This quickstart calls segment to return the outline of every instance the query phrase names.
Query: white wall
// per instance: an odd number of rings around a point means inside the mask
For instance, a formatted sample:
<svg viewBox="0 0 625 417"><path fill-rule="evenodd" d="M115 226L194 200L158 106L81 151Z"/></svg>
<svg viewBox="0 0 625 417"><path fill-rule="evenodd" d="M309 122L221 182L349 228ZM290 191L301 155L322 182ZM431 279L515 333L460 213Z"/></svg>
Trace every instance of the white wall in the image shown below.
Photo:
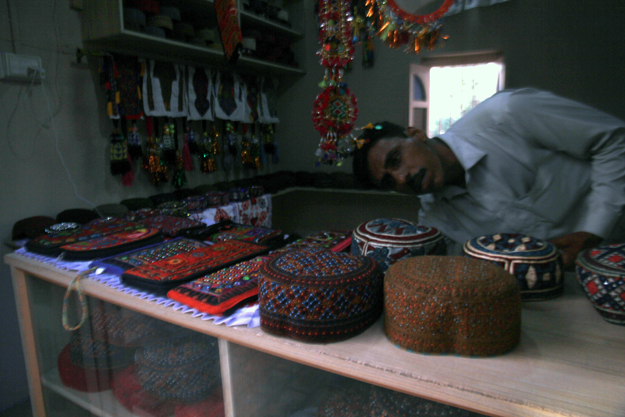
<svg viewBox="0 0 625 417"><path fill-rule="evenodd" d="M170 186L158 190L151 186L143 173L137 170L136 186L125 187L108 173L106 150L112 123L106 118L103 98L94 61L76 63L75 50L80 46L80 13L69 8L70 1L0 0L0 51L41 56L48 76L42 85L0 83L0 239L9 238L12 226L17 220L36 215L53 215L69 207L88 207L87 203L76 197L56 150L56 142L80 196L95 204L114 203L123 199L172 191ZM499 49L505 54L508 87L532 86L547 89L591 104L625 119L625 83L621 77L625 64L622 26L625 16L623 1L593 0L511 0L487 9L475 9L445 19L445 31L450 37L445 46L429 54L436 54ZM281 97L277 135L282 163L264 170L271 172L281 169L313 171L319 136L312 126L311 116L312 102L320 90L317 84L324 75L315 55L318 48L312 0L301 0L305 2L307 59L304 65L308 73ZM352 71L346 74L346 81L358 99L359 113L358 125L384 120L404 124L408 123L408 66L421 58L389 48L376 41L376 61L374 68L362 68L359 47ZM0 315L3 319L3 336L0 343L0 410L27 397L27 388L8 267L2 264L0 268ZM196 171L189 176L189 187L227 179L222 174L206 177ZM49 98L56 134L51 127L44 91ZM338 168L323 166L320 170L332 172ZM349 161L339 170L350 171ZM10 250L2 246L3 255Z"/></svg>

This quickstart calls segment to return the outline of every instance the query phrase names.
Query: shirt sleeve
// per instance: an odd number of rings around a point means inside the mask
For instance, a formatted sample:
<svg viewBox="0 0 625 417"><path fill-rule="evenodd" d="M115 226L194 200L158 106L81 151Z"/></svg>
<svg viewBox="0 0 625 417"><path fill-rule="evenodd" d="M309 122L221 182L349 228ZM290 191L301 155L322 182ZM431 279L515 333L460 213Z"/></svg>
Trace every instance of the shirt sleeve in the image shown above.
<svg viewBox="0 0 625 417"><path fill-rule="evenodd" d="M591 191L586 201L590 202L586 209L579 231L585 231L606 238L621 217L625 207L625 122L608 114L578 102L560 97L548 92L529 89L522 89L511 94L506 109L507 116L513 129L518 129L518 136L530 141L533 145L565 153L573 157L591 161Z"/></svg>

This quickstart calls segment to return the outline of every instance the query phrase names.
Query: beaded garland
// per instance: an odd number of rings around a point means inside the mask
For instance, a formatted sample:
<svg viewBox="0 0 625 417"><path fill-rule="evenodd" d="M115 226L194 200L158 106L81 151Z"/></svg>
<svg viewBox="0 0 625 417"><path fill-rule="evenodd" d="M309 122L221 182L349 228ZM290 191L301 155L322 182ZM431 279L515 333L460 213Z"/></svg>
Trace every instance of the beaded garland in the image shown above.
<svg viewBox="0 0 625 417"><path fill-rule="evenodd" d="M243 301L255 297L258 293L258 278L260 267L269 259L266 257L260 257L247 261L245 261L200 278L171 290L167 293L167 297L206 313L214 315L221 315Z"/></svg>
<svg viewBox="0 0 625 417"><path fill-rule="evenodd" d="M314 127L321 135L319 146L315 154L318 158L317 165L326 164L340 166L345 158L349 156L353 150L353 140L350 135L358 115L357 102L356 98L350 91L347 84L344 80L344 69L353 59L355 49L352 37L352 27L351 0L319 0L317 4L317 12L319 24L319 42L322 48L316 53L320 58L321 65L325 67L325 74L324 79L319 86L325 90L317 96L313 104L312 118Z"/></svg>
<svg viewBox="0 0 625 417"><path fill-rule="evenodd" d="M262 329L268 332L308 342L332 342L346 339L364 331L380 317L382 310L382 274L375 261L369 258L317 248L308 248L289 251L273 257L261 267L259 299L259 309Z"/></svg>
<svg viewBox="0 0 625 417"><path fill-rule="evenodd" d="M586 250L578 255L575 264L577 279L591 303L604 320L614 324L625 325L625 244L621 243Z"/></svg>
<svg viewBox="0 0 625 417"><path fill-rule="evenodd" d="M368 221L361 224L353 231L353 237L351 247L351 253L374 258L384 272L395 263L408 257L428 255L445 255L448 249L442 233L435 228L421 225L402 219L390 219L382 218Z"/></svg>
<svg viewBox="0 0 625 417"><path fill-rule="evenodd" d="M139 383L147 391L163 399L176 402L189 403L199 401L208 396L220 382L220 367L216 340L205 336L183 339L176 339L160 341L137 350L135 357L135 364Z"/></svg>
<svg viewBox="0 0 625 417"><path fill-rule="evenodd" d="M185 253L209 246L207 244L200 241L184 238L176 238L169 241L158 243L158 244L106 258L94 262L91 266L102 266L120 273L131 268L154 262L171 257L180 253Z"/></svg>
<svg viewBox="0 0 625 417"><path fill-rule="evenodd" d="M386 273L384 281L385 332L389 340L402 348L421 353L453 353L466 356L485 356L502 354L511 350L519 343L521 332L521 294L515 278L507 272L489 262L461 256L423 256L403 260L391 266Z"/></svg>
<svg viewBox="0 0 625 417"><path fill-rule="evenodd" d="M562 295L563 291L563 273L562 258L557 248L549 242L522 234L502 233L500 234L487 235L468 240L463 247L463 252L465 256L489 261L501 267L515 276L520 287L523 300L546 300Z"/></svg>

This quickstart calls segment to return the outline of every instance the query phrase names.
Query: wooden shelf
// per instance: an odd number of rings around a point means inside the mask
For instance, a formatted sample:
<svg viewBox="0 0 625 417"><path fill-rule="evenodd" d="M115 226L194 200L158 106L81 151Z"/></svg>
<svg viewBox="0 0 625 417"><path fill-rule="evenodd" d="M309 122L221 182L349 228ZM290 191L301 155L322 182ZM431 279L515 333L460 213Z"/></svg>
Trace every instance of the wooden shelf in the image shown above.
<svg viewBox="0 0 625 417"><path fill-rule="evenodd" d="M594 309L581 290L573 275L568 274L565 279L565 295L557 299L543 302L525 303L523 307L521 344L507 355L485 358L472 358L449 355L425 355L409 352L392 345L385 336L381 320L361 335L342 342L329 344L310 344L273 336L257 328L223 326L193 318L180 312L120 292L89 279L82 280L84 292L88 295L253 350L357 380L488 415L499 416L585 416L602 417L625 416L625 332L623 327L605 322ZM37 278L66 288L75 275L15 254L8 254L4 259L12 268L15 280L21 280L20 276Z"/></svg>
<svg viewBox="0 0 625 417"><path fill-rule="evenodd" d="M241 56L235 65L228 64L221 48L204 47L192 43L159 37L137 31L127 29L124 24L122 0L86 0L82 16L84 46L87 50L134 55L145 58L169 61L192 65L201 65L223 69L229 69L244 73L258 73L282 76L300 76L306 73L301 68L245 56ZM216 27L216 20L213 0L178 0L176 5L184 15L191 16L189 21L199 26ZM298 31L241 10L240 14L242 29L248 27L278 34L294 40L302 39L303 35Z"/></svg>

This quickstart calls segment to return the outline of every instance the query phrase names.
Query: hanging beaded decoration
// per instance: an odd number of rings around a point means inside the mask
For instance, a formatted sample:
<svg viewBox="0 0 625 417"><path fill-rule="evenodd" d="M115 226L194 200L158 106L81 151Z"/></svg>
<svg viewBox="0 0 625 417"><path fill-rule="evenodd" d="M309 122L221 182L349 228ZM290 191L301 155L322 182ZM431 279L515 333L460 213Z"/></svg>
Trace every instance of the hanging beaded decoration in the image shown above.
<svg viewBox="0 0 625 417"><path fill-rule="evenodd" d="M432 50L440 39L442 24L442 17L448 10L455 0L445 0L441 7L432 13L421 15L416 15L408 13L403 10L397 5L395 0L377 0L378 11L381 22L379 29L376 35L389 46L397 49L406 44L405 51L417 54L421 52L423 47ZM373 2L369 2L369 13L375 13Z"/></svg>
<svg viewBox="0 0 625 417"><path fill-rule="evenodd" d="M344 69L353 58L355 48L352 41L352 29L351 0L319 0L317 9L319 24L319 41L322 48L316 53L320 58L320 62L326 69L323 81L318 85L325 90L314 100L312 116L315 129L320 132L321 136L319 147L315 154L318 158L316 165L327 164L340 166L343 160L350 155L353 150L351 133L358 114L356 97L351 93L344 79Z"/></svg>

